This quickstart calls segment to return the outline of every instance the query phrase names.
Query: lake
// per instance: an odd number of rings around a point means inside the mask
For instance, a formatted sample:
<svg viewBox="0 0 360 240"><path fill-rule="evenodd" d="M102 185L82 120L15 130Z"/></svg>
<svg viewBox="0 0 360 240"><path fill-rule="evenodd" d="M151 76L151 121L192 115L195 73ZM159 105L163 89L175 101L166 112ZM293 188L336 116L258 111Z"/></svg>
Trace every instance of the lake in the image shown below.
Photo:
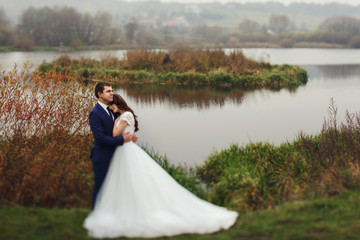
<svg viewBox="0 0 360 240"><path fill-rule="evenodd" d="M233 143L244 145L252 142L265 141L277 145L294 140L300 131L309 134L317 134L321 130L324 120L328 118L328 107L332 97L338 108L338 121L343 121L346 109L350 112L359 112L360 106L360 50L354 49L264 49L242 49L246 56L259 60L264 60L273 64L293 64L298 65L307 70L309 75L309 80L307 84L291 91L286 89L276 91L263 89L259 90L245 90L237 88L228 89L204 87L176 87L147 85L127 87L117 85L115 91L123 96L138 116L139 124L139 144L152 148L157 152L168 157L170 162L190 166L201 165L211 153L227 148ZM0 64L4 70L10 70L15 62L19 65L28 60L35 67L45 60L51 61L66 53L62 52L11 52L9 53L0 53ZM68 52L70 56L76 58L80 56L98 58L108 55L119 57L123 55L124 51L98 51ZM225 49L228 53L233 49Z"/></svg>

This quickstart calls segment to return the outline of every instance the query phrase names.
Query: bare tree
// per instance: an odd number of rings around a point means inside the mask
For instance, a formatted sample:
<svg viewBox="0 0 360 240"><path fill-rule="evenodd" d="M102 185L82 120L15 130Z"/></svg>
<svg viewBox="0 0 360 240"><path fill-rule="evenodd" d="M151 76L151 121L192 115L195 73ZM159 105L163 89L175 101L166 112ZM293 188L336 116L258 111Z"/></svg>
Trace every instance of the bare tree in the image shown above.
<svg viewBox="0 0 360 240"><path fill-rule="evenodd" d="M100 44L98 45L106 44L110 42L110 40L112 29L111 25L112 21L112 17L109 13L105 12L97 12L93 19L93 24L92 39L91 44Z"/></svg>
<svg viewBox="0 0 360 240"><path fill-rule="evenodd" d="M262 26L258 23L254 21L248 19L244 19L238 26L238 29L243 33L250 33L261 32L262 30Z"/></svg>
<svg viewBox="0 0 360 240"><path fill-rule="evenodd" d="M45 7L40 9L30 8L24 12L18 25L18 34L19 38L25 36L33 40L36 46L57 46L61 45L68 46L81 46L83 43L89 45L97 44L99 45L115 43L120 37L121 32L120 28L116 28L112 27L112 15L106 12L97 12L94 17L87 13L83 15L79 13L73 8L68 7L58 8L53 8Z"/></svg>
<svg viewBox="0 0 360 240"><path fill-rule="evenodd" d="M136 33L139 28L139 24L138 24L136 19L135 17L131 17L129 21L125 24L125 32L126 38L128 42L132 43L134 42Z"/></svg>
<svg viewBox="0 0 360 240"><path fill-rule="evenodd" d="M282 34L291 30L293 24L287 15L281 15L274 14L269 17L269 22L268 29L277 34Z"/></svg>
<svg viewBox="0 0 360 240"><path fill-rule="evenodd" d="M332 32L345 35L350 38L360 33L360 20L352 17L333 17L327 19L319 25L319 30Z"/></svg>
<svg viewBox="0 0 360 240"><path fill-rule="evenodd" d="M0 8L0 45L10 45L13 40L13 30L10 26L10 22L8 21L7 17L3 8Z"/></svg>
<svg viewBox="0 0 360 240"><path fill-rule="evenodd" d="M80 14L76 12L73 8L65 7L60 9L54 8L45 7L40 9L30 8L25 11L22 16L18 28L19 33L29 36L35 41L35 45L50 46L69 45L76 34L80 18Z"/></svg>
<svg viewBox="0 0 360 240"><path fill-rule="evenodd" d="M192 30L193 35L200 37L201 39L212 40L216 39L216 38L220 37L223 32L223 28L218 26L209 26L206 24L201 24L197 26Z"/></svg>

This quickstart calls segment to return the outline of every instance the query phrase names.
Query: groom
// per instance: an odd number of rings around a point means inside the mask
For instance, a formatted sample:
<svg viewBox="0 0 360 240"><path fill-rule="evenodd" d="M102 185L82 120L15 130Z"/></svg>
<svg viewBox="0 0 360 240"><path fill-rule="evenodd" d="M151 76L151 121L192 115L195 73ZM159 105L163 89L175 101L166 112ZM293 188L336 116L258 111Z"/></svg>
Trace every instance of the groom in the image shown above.
<svg viewBox="0 0 360 240"><path fill-rule="evenodd" d="M106 176L109 167L110 161L117 146L122 145L126 142L132 141L136 142L138 136L132 135L128 132L120 136L112 137L114 121L114 116L108 107L109 103L113 101L113 90L110 84L105 82L99 82L95 87L95 94L98 100L98 102L89 114L89 122L94 138L94 143L91 152L91 156L94 174L94 186L92 198L92 208L94 208L97 195Z"/></svg>

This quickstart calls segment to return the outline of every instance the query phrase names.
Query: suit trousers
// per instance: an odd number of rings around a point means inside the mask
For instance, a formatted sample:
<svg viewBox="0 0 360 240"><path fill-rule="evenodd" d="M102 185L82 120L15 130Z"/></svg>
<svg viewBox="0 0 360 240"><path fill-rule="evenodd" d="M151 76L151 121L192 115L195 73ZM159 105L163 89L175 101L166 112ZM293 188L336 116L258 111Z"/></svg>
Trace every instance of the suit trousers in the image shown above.
<svg viewBox="0 0 360 240"><path fill-rule="evenodd" d="M97 195L101 188L103 182L104 182L110 163L110 161L93 161L94 180L94 187L92 197L92 209L94 209Z"/></svg>

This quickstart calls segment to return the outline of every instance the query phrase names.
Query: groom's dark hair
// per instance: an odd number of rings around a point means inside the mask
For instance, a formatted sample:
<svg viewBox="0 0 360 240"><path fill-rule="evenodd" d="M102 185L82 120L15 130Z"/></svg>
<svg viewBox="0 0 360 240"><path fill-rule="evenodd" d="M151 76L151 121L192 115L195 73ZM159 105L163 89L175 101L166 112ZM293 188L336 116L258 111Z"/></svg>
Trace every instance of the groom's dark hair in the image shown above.
<svg viewBox="0 0 360 240"><path fill-rule="evenodd" d="M106 82L99 82L95 87L95 92L96 98L99 98L98 94L99 92L103 93L105 86L111 86L111 84Z"/></svg>

